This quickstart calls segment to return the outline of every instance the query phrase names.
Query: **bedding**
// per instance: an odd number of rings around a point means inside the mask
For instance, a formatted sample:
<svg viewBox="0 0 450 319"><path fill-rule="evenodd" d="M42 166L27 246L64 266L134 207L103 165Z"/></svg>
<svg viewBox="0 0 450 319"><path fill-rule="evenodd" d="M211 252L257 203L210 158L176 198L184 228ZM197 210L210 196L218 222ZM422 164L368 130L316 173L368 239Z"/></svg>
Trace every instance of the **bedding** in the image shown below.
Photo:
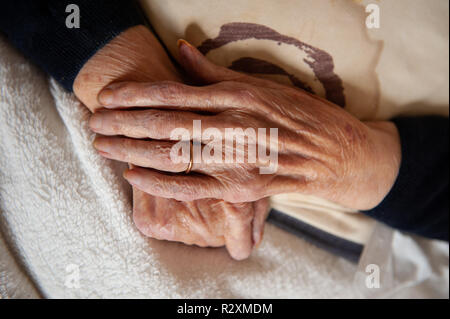
<svg viewBox="0 0 450 319"><path fill-rule="evenodd" d="M19 263L21 261L13 255L1 233L0 234L0 299L19 298L39 298L40 295L33 282Z"/></svg>

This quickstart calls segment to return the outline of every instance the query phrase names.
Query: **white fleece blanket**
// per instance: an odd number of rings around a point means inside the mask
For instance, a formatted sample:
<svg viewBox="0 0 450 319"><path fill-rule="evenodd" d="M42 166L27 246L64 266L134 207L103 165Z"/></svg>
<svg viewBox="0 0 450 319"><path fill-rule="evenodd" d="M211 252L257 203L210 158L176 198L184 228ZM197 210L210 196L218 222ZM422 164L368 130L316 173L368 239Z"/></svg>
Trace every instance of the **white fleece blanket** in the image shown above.
<svg viewBox="0 0 450 319"><path fill-rule="evenodd" d="M42 295L51 298L165 298L169 297L194 298L298 298L375 297L379 296L448 297L448 244L408 237L383 228L385 241L381 249L376 245L378 236L372 239L358 266L330 254L271 225L266 226L265 237L259 249L246 261L238 262L231 260L224 249L205 249L145 238L135 228L132 221L130 187L120 178L124 166L99 157L91 145L94 136L88 129L89 112L70 94L32 65L0 37L0 216L3 235L19 261ZM381 289L365 290L365 268L368 263L378 263L382 269ZM7 253L0 258L9 258ZM8 278L0 276L0 281Z"/></svg>

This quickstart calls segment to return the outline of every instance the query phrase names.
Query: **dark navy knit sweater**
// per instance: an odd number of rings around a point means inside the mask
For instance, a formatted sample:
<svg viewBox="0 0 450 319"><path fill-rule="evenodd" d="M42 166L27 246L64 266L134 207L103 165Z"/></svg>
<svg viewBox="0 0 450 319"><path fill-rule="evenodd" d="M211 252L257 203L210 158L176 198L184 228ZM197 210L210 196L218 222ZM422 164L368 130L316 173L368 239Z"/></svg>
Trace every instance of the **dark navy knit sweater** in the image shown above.
<svg viewBox="0 0 450 319"><path fill-rule="evenodd" d="M79 0L75 1L57 0L15 0L2 3L0 11L0 29L6 36L20 51L63 85L66 89L71 90L75 78L86 61L98 50L120 33L130 27L146 23L135 1L125 0ZM392 190L378 207L364 213L395 228L432 238L448 240L449 208L448 204L449 158L449 125L448 118L428 116L430 117L398 118L393 120L399 130L402 146L402 161L399 175ZM80 11L80 29L66 27L66 6L72 3L78 4Z"/></svg>

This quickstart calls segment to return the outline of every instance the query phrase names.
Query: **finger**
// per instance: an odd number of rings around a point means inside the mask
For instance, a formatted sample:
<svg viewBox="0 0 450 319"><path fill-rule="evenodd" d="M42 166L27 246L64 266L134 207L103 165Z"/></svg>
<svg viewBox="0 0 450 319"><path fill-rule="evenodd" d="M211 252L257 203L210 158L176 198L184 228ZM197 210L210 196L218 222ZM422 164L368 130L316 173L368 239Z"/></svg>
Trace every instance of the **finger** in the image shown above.
<svg viewBox="0 0 450 319"><path fill-rule="evenodd" d="M183 39L179 39L177 44L179 49L180 63L189 74L191 76L205 84L209 84L234 80L243 76L242 74L217 65L211 62L193 46Z"/></svg>
<svg viewBox="0 0 450 319"><path fill-rule="evenodd" d="M186 175L181 174L173 175L150 169L136 167L131 170L124 171L124 178L131 184L137 188L151 195L167 198L172 198L181 201L190 201L207 198L220 198L222 186L217 180L209 176L205 176L192 174Z"/></svg>
<svg viewBox="0 0 450 319"><path fill-rule="evenodd" d="M159 199L143 192L133 187L133 219L134 223L138 230L146 236L161 240L169 240L169 238L160 236L159 232L155 232L155 227L153 226L158 219L157 210L158 206L157 204Z"/></svg>
<svg viewBox="0 0 450 319"><path fill-rule="evenodd" d="M221 246L224 244L214 234L210 234L208 226L204 224L206 219L197 218L198 210L196 206L193 202L183 202L159 197L155 197L135 189L134 192L134 204L133 219L136 226L144 235L161 240L177 241L190 245L194 244L202 247L209 246Z"/></svg>
<svg viewBox="0 0 450 319"><path fill-rule="evenodd" d="M151 141L137 140L119 137L97 137L94 142L94 146L100 153L104 157L115 160L124 162L131 163L137 166L146 167L169 172L181 172L185 171L189 163L190 157L190 146L188 140L184 156L171 158L177 154L170 154L176 142L152 140Z"/></svg>
<svg viewBox="0 0 450 319"><path fill-rule="evenodd" d="M221 66L219 66L211 62L199 51L185 40L179 39L178 43L180 62L186 72L192 77L204 84L211 84L226 81L234 81L266 87L277 88L282 86L272 81L271 81L250 76L243 73L237 72Z"/></svg>
<svg viewBox="0 0 450 319"><path fill-rule="evenodd" d="M255 215L252 222L252 232L253 246L254 248L258 246L262 240L264 231L265 222L269 212L269 202L267 198L262 199L257 201L253 203Z"/></svg>
<svg viewBox="0 0 450 319"><path fill-rule="evenodd" d="M253 209L252 205L247 205L246 203L238 204L230 204L223 201L224 208L226 211L226 215L225 244L228 251L232 258L238 260L242 260L248 258L253 248L252 229L252 225ZM245 206L249 207L246 211L240 208Z"/></svg>
<svg viewBox="0 0 450 319"><path fill-rule="evenodd" d="M174 109L181 110L213 112L221 112L228 109L237 107L236 103L236 96L231 87L221 86L195 87L172 81L146 83L138 82L124 82L112 84L103 90L99 95L99 102L107 108L147 107L157 107L160 109Z"/></svg>
<svg viewBox="0 0 450 319"><path fill-rule="evenodd" d="M89 124L91 129L95 132L104 135L123 135L134 138L171 139L172 133L177 133L176 129L185 128L191 135L186 137L189 139L193 134L193 120L201 120L202 127L209 127L210 117L189 112L175 111L165 111L149 109L150 110L128 111L108 111L98 112L92 115ZM178 138L174 137L174 139L187 139L183 137Z"/></svg>

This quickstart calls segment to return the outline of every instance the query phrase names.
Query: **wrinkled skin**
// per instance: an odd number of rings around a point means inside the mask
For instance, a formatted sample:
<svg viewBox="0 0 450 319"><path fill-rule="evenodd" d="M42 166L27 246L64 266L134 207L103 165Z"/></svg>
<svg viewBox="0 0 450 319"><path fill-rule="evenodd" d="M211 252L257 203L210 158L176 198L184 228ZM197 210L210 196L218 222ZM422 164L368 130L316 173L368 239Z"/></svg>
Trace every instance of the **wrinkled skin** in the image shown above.
<svg viewBox="0 0 450 319"><path fill-rule="evenodd" d="M135 203L134 221L141 232L150 237L158 239L182 242L190 245L194 244L203 247L215 247L226 246L231 256L235 259L239 260L247 258L255 247L261 242L268 209L268 201L264 199L253 203L228 203L224 201L215 199L209 199L185 202L155 197L144 197Z"/></svg>
<svg viewBox="0 0 450 319"><path fill-rule="evenodd" d="M264 199L253 203L231 204L221 200L209 199L186 202L152 196L133 187L133 219L137 227L144 235L163 240L168 240L203 246L209 246L213 247L226 246L232 258L239 260L247 258L263 238L264 222L268 213L268 200ZM181 78L161 46L148 29L142 26L136 26L122 33L95 54L82 68L75 80L73 88L76 95L92 112L96 112L102 107L98 101L97 95L105 87L112 82L123 81L136 81L149 82L165 80L181 81Z"/></svg>
<svg viewBox="0 0 450 319"><path fill-rule="evenodd" d="M125 172L124 176L135 187L149 194L186 201L214 198L236 203L254 201L279 193L298 192L322 197L353 209L369 209L379 204L392 187L398 173L400 161L400 145L398 133L392 122L361 122L341 108L325 100L298 89L245 75L217 66L210 62L194 48L181 40L179 44L181 63L188 74L209 85L198 87L168 81L148 83L127 82L114 84L104 90L99 96L100 103L112 110L94 114L89 124L95 132L108 136L98 138L94 146L105 156L112 159L129 162L139 166ZM273 174L260 174L259 168L265 165L259 162L253 163L218 164L201 162L194 165L190 175L172 173L186 170L186 163L174 163L170 157L170 149L176 142L170 140L172 130L176 128L188 128L192 134L193 120L202 120L202 129L217 128L222 132L227 128L274 128L278 128L278 170ZM143 106L146 110L125 110ZM259 143L255 140L249 143Z"/></svg>

